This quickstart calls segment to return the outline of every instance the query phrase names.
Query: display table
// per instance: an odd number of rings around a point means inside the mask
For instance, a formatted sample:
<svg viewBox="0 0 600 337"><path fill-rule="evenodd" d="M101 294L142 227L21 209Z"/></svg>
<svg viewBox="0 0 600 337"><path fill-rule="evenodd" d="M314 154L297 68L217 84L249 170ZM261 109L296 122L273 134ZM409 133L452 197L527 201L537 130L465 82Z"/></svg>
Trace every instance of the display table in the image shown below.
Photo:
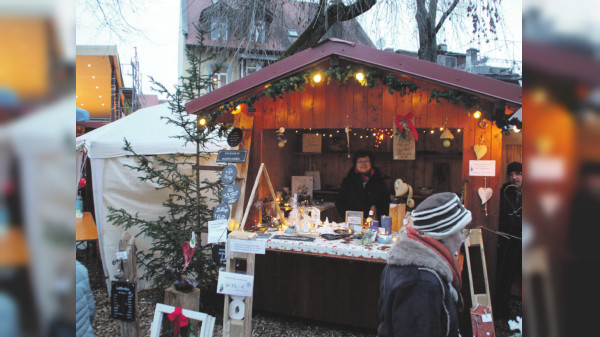
<svg viewBox="0 0 600 337"><path fill-rule="evenodd" d="M273 239L274 235L282 235L282 232L274 232L271 238L257 238L265 241L267 251L265 255L256 255L253 306L255 310L270 312L327 322L363 328L375 331L379 323L377 311L377 303L379 296L379 282L385 263L386 249L389 245L375 243L370 247L359 246L352 243L345 244L340 240L329 241L318 237L312 242Z"/></svg>

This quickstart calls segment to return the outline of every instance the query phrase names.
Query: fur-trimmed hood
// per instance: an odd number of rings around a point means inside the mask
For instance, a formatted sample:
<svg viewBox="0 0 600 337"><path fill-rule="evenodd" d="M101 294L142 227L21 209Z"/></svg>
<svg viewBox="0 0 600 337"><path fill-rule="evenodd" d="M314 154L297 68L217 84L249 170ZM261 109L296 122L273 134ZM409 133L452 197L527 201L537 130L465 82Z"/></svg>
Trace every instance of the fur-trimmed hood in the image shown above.
<svg viewBox="0 0 600 337"><path fill-rule="evenodd" d="M391 265L408 266L413 266L426 267L435 270L446 282L450 283L453 278L451 269L447 262L437 253L420 242L409 238L406 233L402 233L388 251L387 256L387 263Z"/></svg>

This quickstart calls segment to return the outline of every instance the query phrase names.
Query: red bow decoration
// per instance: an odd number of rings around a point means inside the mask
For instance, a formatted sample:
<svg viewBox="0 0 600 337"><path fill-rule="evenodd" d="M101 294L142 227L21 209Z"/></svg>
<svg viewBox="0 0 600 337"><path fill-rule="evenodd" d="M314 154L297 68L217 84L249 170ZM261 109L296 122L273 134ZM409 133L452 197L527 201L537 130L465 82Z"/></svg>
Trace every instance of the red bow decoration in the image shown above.
<svg viewBox="0 0 600 337"><path fill-rule="evenodd" d="M394 120L399 131L403 133L404 129L402 125L403 122L406 122L410 129L410 130L414 137L416 142L418 139L418 134L411 120L409 119L413 118L413 113L409 113L405 116L396 116Z"/></svg>
<svg viewBox="0 0 600 337"><path fill-rule="evenodd" d="M170 314L168 316L169 320L173 322L174 320L174 337L176 337L179 335L179 331L180 327L184 327L188 325L188 321L187 317L184 316L182 312L182 307L175 307L174 311Z"/></svg>

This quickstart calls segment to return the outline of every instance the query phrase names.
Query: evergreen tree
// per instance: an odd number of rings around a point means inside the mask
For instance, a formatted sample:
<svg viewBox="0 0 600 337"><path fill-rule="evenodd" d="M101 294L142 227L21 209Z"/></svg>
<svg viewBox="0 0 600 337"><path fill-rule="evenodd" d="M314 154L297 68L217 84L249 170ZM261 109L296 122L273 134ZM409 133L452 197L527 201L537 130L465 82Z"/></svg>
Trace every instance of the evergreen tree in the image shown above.
<svg viewBox="0 0 600 337"><path fill-rule="evenodd" d="M216 59L215 53L203 60L194 49L204 48L202 31L200 31L200 42L198 46L185 49L190 63L186 75L181 78L181 84L176 86L173 94L150 76L155 91L166 95L172 114L165 122L179 126L184 131L177 138L184 140L185 144L191 143L196 144L197 154L180 153L151 156L139 155L125 138L124 149L130 153L136 164L126 166L136 172L140 180L152 182L159 189L167 189L170 197L162 204L168 212L157 219L146 219L138 213L132 214L123 209L109 208L108 221L114 225L128 229L135 226L140 229L140 235L153 239L149 251L138 251L138 263L145 267L145 272L140 278L153 281L159 287L167 287L173 284L173 277L166 272L166 266L182 269L184 263L182 243L190 240L192 231L197 235L196 248L191 262L182 275L189 275L198 281L198 287L207 294L215 293L218 269L212 265L210 245L202 247L200 233L207 230L207 223L213 216L209 202L218 203L223 185L220 181L200 180L199 171L194 168L204 158L208 158L210 154L205 151L207 145L213 144L226 133L228 126L209 120L203 125L196 121L202 118L186 114L184 105L188 101L196 98L213 85L212 80L214 73L204 75L201 73L202 63ZM213 67L215 71L221 67Z"/></svg>

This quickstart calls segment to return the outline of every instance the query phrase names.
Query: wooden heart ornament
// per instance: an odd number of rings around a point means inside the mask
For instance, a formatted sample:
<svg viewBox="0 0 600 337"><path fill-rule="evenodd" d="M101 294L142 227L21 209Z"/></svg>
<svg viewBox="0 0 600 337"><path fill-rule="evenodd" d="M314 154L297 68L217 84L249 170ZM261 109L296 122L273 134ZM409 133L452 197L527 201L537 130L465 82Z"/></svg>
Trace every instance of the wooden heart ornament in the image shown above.
<svg viewBox="0 0 600 337"><path fill-rule="evenodd" d="M493 192L492 188L485 188L481 187L478 189L478 193L482 201L482 205L484 204L491 199Z"/></svg>
<svg viewBox="0 0 600 337"><path fill-rule="evenodd" d="M394 184L395 196L401 196L405 194L408 190L409 189L407 184L400 179L397 179Z"/></svg>
<svg viewBox="0 0 600 337"><path fill-rule="evenodd" d="M484 144L478 144L473 146L474 152L477 160L478 160L484 156L487 152L487 146Z"/></svg>

